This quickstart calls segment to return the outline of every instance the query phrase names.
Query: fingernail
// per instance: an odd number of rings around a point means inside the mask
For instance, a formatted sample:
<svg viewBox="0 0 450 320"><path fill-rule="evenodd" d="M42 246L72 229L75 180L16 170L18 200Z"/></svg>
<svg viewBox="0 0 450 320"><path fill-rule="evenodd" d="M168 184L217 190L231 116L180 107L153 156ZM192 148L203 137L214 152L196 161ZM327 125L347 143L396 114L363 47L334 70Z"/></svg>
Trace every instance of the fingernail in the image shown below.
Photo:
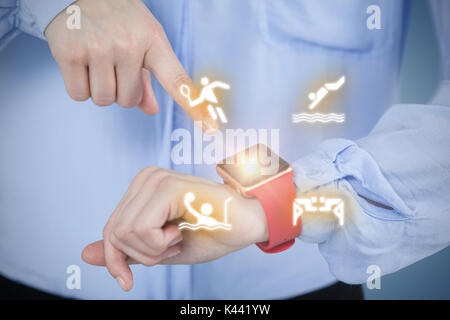
<svg viewBox="0 0 450 320"><path fill-rule="evenodd" d="M121 288L125 291L125 283L123 279L119 277L117 277L116 280Z"/></svg>
<svg viewBox="0 0 450 320"><path fill-rule="evenodd" d="M174 250L176 251L172 251L166 254L164 258L164 259L168 259L177 255L182 251L178 250Z"/></svg>
<svg viewBox="0 0 450 320"><path fill-rule="evenodd" d="M205 129L205 133L207 133L209 135L213 135L217 133L218 132L218 128L213 128L209 127L211 128L207 128Z"/></svg>
<svg viewBox="0 0 450 320"><path fill-rule="evenodd" d="M182 241L182 239L184 238L180 237L175 239L169 244L169 248L170 247L177 244Z"/></svg>
<svg viewBox="0 0 450 320"><path fill-rule="evenodd" d="M204 132L210 135L214 135L219 129L219 127L217 123L212 123L208 121L203 121L203 126L202 128Z"/></svg>

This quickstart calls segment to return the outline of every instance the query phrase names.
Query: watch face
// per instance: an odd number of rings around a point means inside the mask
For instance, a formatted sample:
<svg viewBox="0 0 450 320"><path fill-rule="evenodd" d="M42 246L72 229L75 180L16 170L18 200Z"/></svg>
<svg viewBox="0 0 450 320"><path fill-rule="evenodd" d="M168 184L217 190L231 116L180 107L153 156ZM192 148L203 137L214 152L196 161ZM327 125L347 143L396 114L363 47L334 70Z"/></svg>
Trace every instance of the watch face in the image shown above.
<svg viewBox="0 0 450 320"><path fill-rule="evenodd" d="M290 168L289 164L266 146L262 144L257 144L234 155L225 159L219 164L217 166L219 172L224 179L229 178L233 179L241 187L246 188L250 188L269 179Z"/></svg>

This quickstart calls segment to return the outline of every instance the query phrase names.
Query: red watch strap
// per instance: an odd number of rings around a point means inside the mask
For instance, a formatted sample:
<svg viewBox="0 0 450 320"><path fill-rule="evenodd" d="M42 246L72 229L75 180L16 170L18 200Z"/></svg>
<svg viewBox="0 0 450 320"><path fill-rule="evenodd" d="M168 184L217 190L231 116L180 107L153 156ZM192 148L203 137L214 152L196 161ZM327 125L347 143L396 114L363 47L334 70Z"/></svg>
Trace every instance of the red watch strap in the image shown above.
<svg viewBox="0 0 450 320"><path fill-rule="evenodd" d="M296 197L296 192L295 185L293 181L293 170L276 179L262 185L246 193L250 196L256 197L260 202L265 212L268 224L269 238L267 242L256 244L260 249L267 253L276 253L287 249L293 245L296 237L300 235L301 231L301 222L299 218L295 227L293 224L293 204Z"/></svg>

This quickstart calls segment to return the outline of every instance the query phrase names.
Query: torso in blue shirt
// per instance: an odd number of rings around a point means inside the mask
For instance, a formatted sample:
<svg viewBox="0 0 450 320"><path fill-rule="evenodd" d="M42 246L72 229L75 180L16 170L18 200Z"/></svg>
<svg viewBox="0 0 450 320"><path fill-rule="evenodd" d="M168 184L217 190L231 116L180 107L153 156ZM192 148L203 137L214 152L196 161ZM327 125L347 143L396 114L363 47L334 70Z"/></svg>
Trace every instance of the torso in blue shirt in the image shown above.
<svg viewBox="0 0 450 320"><path fill-rule="evenodd" d="M160 109L158 116L149 117L136 110L125 110L118 107L98 108L89 101L82 103L71 101L64 88L62 78L46 44L23 34L0 54L0 151L0 274L53 293L84 298L139 298L162 299L205 298L286 298L316 289L335 281L316 246L297 241L292 249L277 255L265 255L254 246L210 263L191 266L134 267L135 287L130 293L123 293L105 269L86 265L79 257L83 246L100 238L103 226L134 176L143 166L156 165L220 181L213 165L175 165L170 161L171 133L176 128L193 129L191 122L154 81ZM148 1L149 8L164 27L180 60L198 84L202 75L231 84L231 89L222 95L229 122L224 128L261 129L279 129L279 153L290 162L308 153L320 141L332 137L357 138L366 135L392 101L400 59L406 8L402 1L378 1L382 11L382 30L368 30L366 9L372 1L230 1L214 2L173 0L169 1ZM306 110L308 92L317 90L323 83L337 80L342 75L346 75L346 85L333 100L323 102L330 112L345 113L346 122L324 124L292 123L291 115ZM82 290L67 290L66 285L66 267L73 264L81 266ZM301 142L302 148L291 148L291 141Z"/></svg>

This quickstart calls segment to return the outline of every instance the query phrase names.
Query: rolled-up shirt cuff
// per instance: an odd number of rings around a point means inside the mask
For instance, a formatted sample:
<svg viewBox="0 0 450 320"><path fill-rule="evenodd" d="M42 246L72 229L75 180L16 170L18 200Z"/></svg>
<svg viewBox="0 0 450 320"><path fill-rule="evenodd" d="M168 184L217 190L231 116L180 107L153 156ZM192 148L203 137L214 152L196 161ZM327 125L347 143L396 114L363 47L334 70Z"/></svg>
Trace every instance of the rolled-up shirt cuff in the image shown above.
<svg viewBox="0 0 450 320"><path fill-rule="evenodd" d="M331 139L321 143L314 152L300 159L293 163L294 175L294 180L297 190L297 194L308 193L344 179L347 181L357 195L391 207L395 211L385 210L380 210L375 206L366 204L369 203L358 196L358 202L367 207L366 213L372 216L382 219L391 220L404 219L412 215L412 211L402 200L392 187L371 155L355 142L344 139Z"/></svg>
<svg viewBox="0 0 450 320"><path fill-rule="evenodd" d="M16 27L16 16L19 9L17 5L17 0L6 0L1 3L0 10L0 52L20 31Z"/></svg>
<svg viewBox="0 0 450 320"><path fill-rule="evenodd" d="M308 192L314 189L339 179L343 177L343 173L339 171L335 165L338 155L348 148L353 146L356 144L351 141L343 139L334 139L330 140L327 140L320 144L314 152L304 157L299 159L293 163L294 175L294 181L297 187L297 192Z"/></svg>
<svg viewBox="0 0 450 320"><path fill-rule="evenodd" d="M47 27L50 23L58 14L72 3L75 1L73 0L20 0L21 5L22 9L25 13L30 15L33 20L36 24L39 30L39 34L34 34L37 36L45 40L44 33Z"/></svg>

